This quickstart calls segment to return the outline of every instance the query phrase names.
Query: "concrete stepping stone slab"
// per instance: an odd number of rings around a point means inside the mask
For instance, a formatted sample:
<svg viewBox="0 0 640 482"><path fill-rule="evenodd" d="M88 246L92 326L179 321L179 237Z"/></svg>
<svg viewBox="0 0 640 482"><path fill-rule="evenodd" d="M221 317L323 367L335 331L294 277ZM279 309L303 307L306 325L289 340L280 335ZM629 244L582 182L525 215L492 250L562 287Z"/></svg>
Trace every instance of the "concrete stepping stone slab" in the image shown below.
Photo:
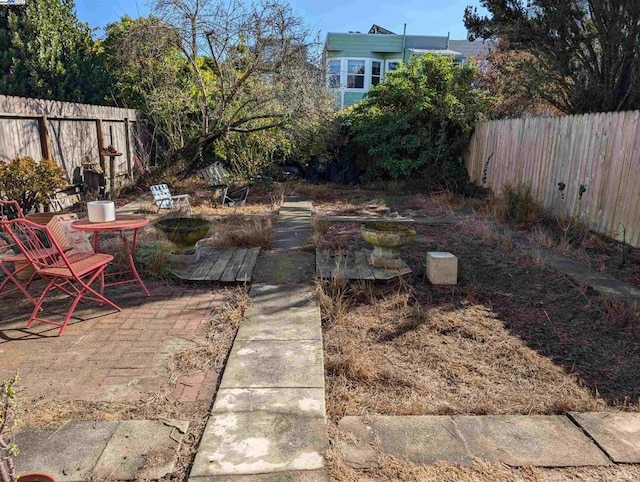
<svg viewBox="0 0 640 482"><path fill-rule="evenodd" d="M280 309L283 307L300 307L317 306L316 288L305 284L297 285L281 285L259 284L253 283L249 293L252 300L252 306L255 305L265 308L275 308Z"/></svg>
<svg viewBox="0 0 640 482"><path fill-rule="evenodd" d="M615 463L631 463L636 464L640 463L640 413L612 412L594 412L582 413L570 412L570 417L586 431Z"/></svg>
<svg viewBox="0 0 640 482"><path fill-rule="evenodd" d="M243 321L239 328L236 338L238 340L322 340L320 309L316 306L300 307L286 307L278 308L274 307L268 308L253 304L250 308L245 311Z"/></svg>
<svg viewBox="0 0 640 482"><path fill-rule="evenodd" d="M326 445L326 431L324 419L315 417L308 417L292 413L277 413L259 411L236 413L214 413L209 419L194 461L190 478L220 475L239 475L272 473L292 471L311 471L323 469L325 465L323 455Z"/></svg>
<svg viewBox="0 0 640 482"><path fill-rule="evenodd" d="M220 388L250 388L309 387L324 388L324 381L322 344L320 340L297 341L254 340L237 340L234 344L226 366Z"/></svg>
<svg viewBox="0 0 640 482"><path fill-rule="evenodd" d="M60 482L82 481L90 479L92 471L105 447L118 426L119 422L115 421L107 422L77 422L64 425L59 429L45 429L37 430L25 429L16 436L16 443L21 453L15 458L17 473L38 472L45 472L51 474Z"/></svg>
<svg viewBox="0 0 640 482"><path fill-rule="evenodd" d="M217 394L212 413L269 411L278 413L297 414L325 420L325 405L324 390L320 388L240 388L238 389L220 389Z"/></svg>
<svg viewBox="0 0 640 482"><path fill-rule="evenodd" d="M372 416L366 424L361 417L348 416L342 418L338 425L339 431L347 437L341 437L338 447L346 464L354 468L374 468L378 466L378 454L383 453L406 459L419 464L431 464L442 461L463 465L471 465L473 460L457 431L451 417L447 416Z"/></svg>
<svg viewBox="0 0 640 482"><path fill-rule="evenodd" d="M272 249L289 250L293 250L310 245L310 241L311 229L303 228L298 228L294 229L288 226L288 228L274 229L274 240L272 244Z"/></svg>
<svg viewBox="0 0 640 482"><path fill-rule="evenodd" d="M109 479L114 480L129 480L158 479L174 471L178 451L182 437L188 426L188 422L181 421L127 420L120 423L99 459L93 471L93 477L99 480Z"/></svg>
<svg viewBox="0 0 640 482"><path fill-rule="evenodd" d="M190 477L189 482L243 482L329 482L330 479L326 470L318 470L316 471L305 471L285 472L249 475L238 475L230 476L226 475L220 476L196 477Z"/></svg>
<svg viewBox="0 0 640 482"><path fill-rule="evenodd" d="M526 466L561 467L610 465L610 461L602 451L577 427L565 416L554 415L550 416L534 415L530 416L520 415L501 415L497 416L453 416L454 423L468 447L469 452L474 456L492 462L501 462L510 466Z"/></svg>
<svg viewBox="0 0 640 482"><path fill-rule="evenodd" d="M311 285L315 275L315 253L297 251L277 252L266 253L261 251L258 261L253 273L253 283L260 284L280 285L303 284Z"/></svg>

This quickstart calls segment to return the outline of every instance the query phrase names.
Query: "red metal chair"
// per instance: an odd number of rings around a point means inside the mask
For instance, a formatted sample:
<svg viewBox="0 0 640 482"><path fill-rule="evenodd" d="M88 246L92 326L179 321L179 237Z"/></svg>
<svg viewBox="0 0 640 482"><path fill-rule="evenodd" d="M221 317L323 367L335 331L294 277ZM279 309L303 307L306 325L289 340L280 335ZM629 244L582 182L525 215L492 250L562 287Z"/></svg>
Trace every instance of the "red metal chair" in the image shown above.
<svg viewBox="0 0 640 482"><path fill-rule="evenodd" d="M34 321L39 321L61 327L58 335L62 335L72 315L80 301L84 298L96 301L101 305L105 303L120 312L121 308L104 296L104 271L109 262L113 261L113 256L99 253L78 253L66 254L47 227L21 218L1 222L13 241L17 245L33 267L37 275L46 281L47 285L37 301L26 328L30 328ZM72 304L66 314L64 321L60 322L38 317L39 312L46 297L54 289L60 290L73 298ZM90 287L99 277L101 286L99 292ZM84 296L88 294L93 296Z"/></svg>
<svg viewBox="0 0 640 482"><path fill-rule="evenodd" d="M24 282L19 275L22 271L26 275L31 267L30 263L27 259L19 250L11 240L8 234L0 231L0 269L4 274L4 278L0 284L0 294L7 295L16 291L21 291L32 304L36 305L36 301L28 291L29 286L36 276L35 270ZM24 218L23 213L17 201L8 201L0 200L0 220L7 220L10 218ZM11 283L14 285L14 288L6 289Z"/></svg>

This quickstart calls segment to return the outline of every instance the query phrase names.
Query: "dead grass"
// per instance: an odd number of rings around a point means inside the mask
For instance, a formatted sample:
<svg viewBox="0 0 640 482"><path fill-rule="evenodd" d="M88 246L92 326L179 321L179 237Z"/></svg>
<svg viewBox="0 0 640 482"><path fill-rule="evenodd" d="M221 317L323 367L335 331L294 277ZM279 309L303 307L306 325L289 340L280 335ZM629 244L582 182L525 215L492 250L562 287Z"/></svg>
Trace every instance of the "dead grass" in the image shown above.
<svg viewBox="0 0 640 482"><path fill-rule="evenodd" d="M510 332L488 306L467 302L459 294L451 293L449 302L431 300L427 293L416 292L404 283L393 286L370 286L367 294L353 288L322 285L320 298L323 312L328 415L335 421L345 415L362 413L394 415L445 414L563 413L569 410L605 410L606 404L589 393L574 375L566 373L547 358L528 348L522 340ZM321 300L333 300L331 305Z"/></svg>
<svg viewBox="0 0 640 482"><path fill-rule="evenodd" d="M302 195L314 202L331 201L336 199L336 191L335 187L328 184L312 184L302 181L288 183L288 191L293 193Z"/></svg>
<svg viewBox="0 0 640 482"><path fill-rule="evenodd" d="M273 241L273 232L276 222L276 218L275 214L267 215L248 215L235 212L224 216L214 218L214 226L208 236L199 243L203 245L216 246L226 248L249 248L258 247L264 249L269 249Z"/></svg>
<svg viewBox="0 0 640 482"><path fill-rule="evenodd" d="M229 291L227 295L228 299L224 306L215 310L206 328L206 341L199 343L195 343L175 353L169 363L168 368L174 379L179 375L189 376L195 373L213 369L220 372L226 360L226 357L235 337L236 332L246 309L250 305L250 300L245 290L240 287Z"/></svg>
<svg viewBox="0 0 640 482"><path fill-rule="evenodd" d="M536 467L513 468L506 465L475 460L472 466L462 466L444 462L438 462L432 465L418 465L399 458L387 455L380 455L378 461L379 466L374 469L353 469L342 461L337 450L331 449L325 455L330 471L331 481L342 482L384 481L403 482L485 482L491 481L514 482L584 481L631 482L640 480L640 467L633 465L626 466L586 467L559 469L552 469Z"/></svg>

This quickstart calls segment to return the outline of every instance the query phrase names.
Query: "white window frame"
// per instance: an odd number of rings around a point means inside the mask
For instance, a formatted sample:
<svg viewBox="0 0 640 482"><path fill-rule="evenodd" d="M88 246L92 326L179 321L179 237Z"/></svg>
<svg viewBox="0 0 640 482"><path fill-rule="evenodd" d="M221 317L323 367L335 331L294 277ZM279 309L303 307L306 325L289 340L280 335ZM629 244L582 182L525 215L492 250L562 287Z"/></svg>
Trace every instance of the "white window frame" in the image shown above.
<svg viewBox="0 0 640 482"><path fill-rule="evenodd" d="M372 81L374 76L373 71L373 63L378 63L379 65L379 72L377 76L375 77L378 77L378 85L382 82L384 73L384 60L380 59L371 59L370 62L370 73L369 78L370 88L374 85Z"/></svg>
<svg viewBox="0 0 640 482"><path fill-rule="evenodd" d="M327 60L326 84L327 87L332 88L342 88L344 75L342 65L343 63L341 58L333 58ZM332 62L338 62L338 73L336 74L332 74L330 70L330 66ZM331 85L330 76L337 75L339 82L337 86Z"/></svg>
<svg viewBox="0 0 640 482"><path fill-rule="evenodd" d="M366 92L369 88L368 84L367 73L370 72L370 65L367 58L345 58L345 86L347 91L358 92ZM364 65L364 72L361 74L356 74L350 73L349 68L349 62L362 62ZM348 87L348 78L350 75L355 76L361 76L363 85L361 88L353 87Z"/></svg>
<svg viewBox="0 0 640 482"><path fill-rule="evenodd" d="M329 80L329 62L336 61L334 62L340 61L340 85L332 88L339 89L345 92L352 92L365 93L369 91L371 87L372 66L372 62L380 62L381 66L380 82L383 82L386 63L384 59L375 58L353 57L335 57L327 59L327 66L325 82L328 87L331 87ZM363 88L351 88L347 87L348 77L348 61L365 61L364 84Z"/></svg>
<svg viewBox="0 0 640 482"><path fill-rule="evenodd" d="M398 58L399 59L387 59L385 62L385 75L392 70L389 69L389 64L394 62L399 64L400 63L402 62L402 59Z"/></svg>

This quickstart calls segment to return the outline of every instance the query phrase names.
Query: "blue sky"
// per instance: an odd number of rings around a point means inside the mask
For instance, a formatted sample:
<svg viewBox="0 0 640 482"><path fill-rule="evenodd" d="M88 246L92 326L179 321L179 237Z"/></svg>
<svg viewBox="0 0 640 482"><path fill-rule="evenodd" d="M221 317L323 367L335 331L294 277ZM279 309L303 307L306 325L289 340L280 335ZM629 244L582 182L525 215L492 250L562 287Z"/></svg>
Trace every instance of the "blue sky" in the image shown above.
<svg viewBox="0 0 640 482"><path fill-rule="evenodd" d="M402 33L404 23L407 23L407 34L446 35L449 31L452 39L465 39L467 34L462 21L464 10L467 5L479 6L479 0L398 0L394 2L379 0L290 0L291 5L305 18L310 25L321 32L323 37L326 32L338 32L359 31L366 33L372 24L377 24L398 34ZM106 24L116 21L122 16L126 14L134 18L147 15L150 10L145 0L76 0L76 10L80 20L86 22L93 28L103 28Z"/></svg>

